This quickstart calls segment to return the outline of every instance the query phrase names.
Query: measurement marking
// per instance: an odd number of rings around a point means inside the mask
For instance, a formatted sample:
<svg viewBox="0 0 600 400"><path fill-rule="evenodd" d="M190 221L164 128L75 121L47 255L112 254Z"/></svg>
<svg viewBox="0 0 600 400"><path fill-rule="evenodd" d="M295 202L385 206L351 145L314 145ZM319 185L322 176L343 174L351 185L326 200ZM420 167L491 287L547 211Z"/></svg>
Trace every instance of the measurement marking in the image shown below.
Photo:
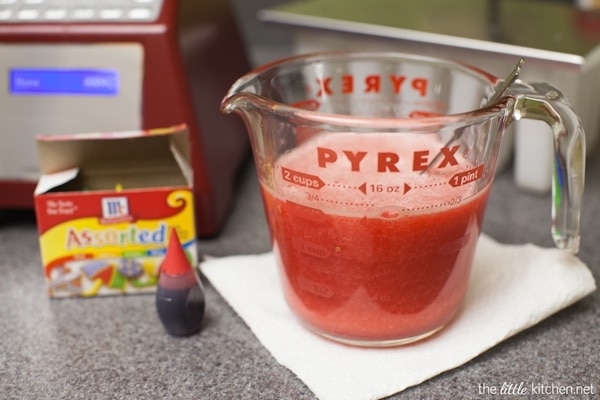
<svg viewBox="0 0 600 400"><path fill-rule="evenodd" d="M439 186L443 186L448 184L448 182L441 181L434 183L425 185L421 185L413 186L418 189L419 189L435 187Z"/></svg>
<svg viewBox="0 0 600 400"><path fill-rule="evenodd" d="M456 174L452 176L448 182L452 187L460 186L471 183L480 179L483 177L484 163L478 166Z"/></svg>
<svg viewBox="0 0 600 400"><path fill-rule="evenodd" d="M437 204L433 205L431 205L420 207L416 207L408 210L411 211L417 211L428 210L438 208L444 206L441 204Z"/></svg>
<svg viewBox="0 0 600 400"><path fill-rule="evenodd" d="M330 186L335 188L350 189L358 189L358 187L356 186L352 186L340 184L331 184L327 183L326 186Z"/></svg>
<svg viewBox="0 0 600 400"><path fill-rule="evenodd" d="M412 209L408 209L408 211L416 211L433 209L442 207L455 206L459 204L462 200L460 196L452 198L450 201L446 201L442 203L432 204L424 206L411 208Z"/></svg>
<svg viewBox="0 0 600 400"><path fill-rule="evenodd" d="M318 176L297 171L285 167L281 167L282 178L286 181L296 185L305 187L313 189L321 189L325 184Z"/></svg>
<svg viewBox="0 0 600 400"><path fill-rule="evenodd" d="M327 203L337 205L355 206L366 207L373 207L375 206L371 203L362 203L352 202L335 200L323 199L320 201Z"/></svg>

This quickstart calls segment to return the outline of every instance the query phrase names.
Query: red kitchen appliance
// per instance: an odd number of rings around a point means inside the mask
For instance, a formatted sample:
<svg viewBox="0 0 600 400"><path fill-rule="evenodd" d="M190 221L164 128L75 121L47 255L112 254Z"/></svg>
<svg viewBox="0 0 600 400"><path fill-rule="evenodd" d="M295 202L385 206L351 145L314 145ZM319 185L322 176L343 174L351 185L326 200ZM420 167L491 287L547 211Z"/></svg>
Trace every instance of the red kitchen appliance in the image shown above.
<svg viewBox="0 0 600 400"><path fill-rule="evenodd" d="M211 236L217 234L231 204L237 172L248 154L248 141L242 122L219 113L219 103L233 81L248 70L249 66L230 6L224 1L130 0L2 0L0 8L0 209L33 208L33 191L39 175L35 135L43 134L114 131L159 128L185 123L189 126L192 144L197 228L199 236Z"/></svg>

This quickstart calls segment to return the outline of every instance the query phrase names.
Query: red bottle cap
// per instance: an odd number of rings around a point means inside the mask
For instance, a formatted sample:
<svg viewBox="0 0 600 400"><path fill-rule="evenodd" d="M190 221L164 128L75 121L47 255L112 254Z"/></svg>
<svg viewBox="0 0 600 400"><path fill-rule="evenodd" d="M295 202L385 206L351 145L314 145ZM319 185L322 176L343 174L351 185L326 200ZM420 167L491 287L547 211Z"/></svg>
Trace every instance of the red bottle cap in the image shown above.
<svg viewBox="0 0 600 400"><path fill-rule="evenodd" d="M164 273L173 276L186 274L191 272L192 268L179 239L175 228L172 227L169 242L166 254L161 267L161 274Z"/></svg>

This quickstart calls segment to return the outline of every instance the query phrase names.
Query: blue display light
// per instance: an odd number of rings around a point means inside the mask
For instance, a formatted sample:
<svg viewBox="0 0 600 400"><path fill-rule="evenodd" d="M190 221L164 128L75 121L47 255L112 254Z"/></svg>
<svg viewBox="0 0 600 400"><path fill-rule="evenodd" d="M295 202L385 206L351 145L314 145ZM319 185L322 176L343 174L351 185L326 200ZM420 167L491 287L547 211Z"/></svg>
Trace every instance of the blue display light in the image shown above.
<svg viewBox="0 0 600 400"><path fill-rule="evenodd" d="M10 94L17 95L69 95L92 96L118 96L120 84L118 71L107 69L75 69L53 68L12 68L9 73L9 88Z"/></svg>

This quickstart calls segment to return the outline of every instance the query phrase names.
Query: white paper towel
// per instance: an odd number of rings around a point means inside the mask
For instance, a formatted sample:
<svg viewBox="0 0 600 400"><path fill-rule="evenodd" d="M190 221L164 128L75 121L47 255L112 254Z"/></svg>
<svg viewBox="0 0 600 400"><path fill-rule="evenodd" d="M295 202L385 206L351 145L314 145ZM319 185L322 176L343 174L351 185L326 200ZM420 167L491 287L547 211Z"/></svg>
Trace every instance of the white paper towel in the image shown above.
<svg viewBox="0 0 600 400"><path fill-rule="evenodd" d="M533 325L594 291L596 287L594 279L586 265L573 255L554 249L544 249L531 245L512 246L499 244L483 234L479 240L469 286L463 309L451 324L438 334L424 341L400 347L383 349L369 349L346 346L322 338L303 327L292 314L283 298L274 256L270 253L209 259L201 264L201 271L248 325L257 337L279 362L295 373L322 400L379 399L418 384L438 374L463 364L507 338Z"/></svg>

